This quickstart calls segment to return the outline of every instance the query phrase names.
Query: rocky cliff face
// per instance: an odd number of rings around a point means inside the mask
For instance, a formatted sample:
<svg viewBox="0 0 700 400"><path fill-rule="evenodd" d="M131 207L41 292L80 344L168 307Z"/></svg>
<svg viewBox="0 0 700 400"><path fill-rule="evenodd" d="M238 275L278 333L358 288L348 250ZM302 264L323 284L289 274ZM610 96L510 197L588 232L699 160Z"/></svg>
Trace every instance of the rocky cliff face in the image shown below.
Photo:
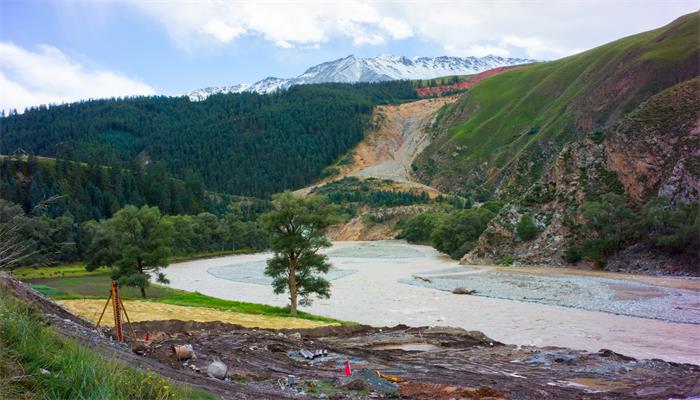
<svg viewBox="0 0 700 400"><path fill-rule="evenodd" d="M700 192L698 173L700 165L700 79L695 79L676 86L653 97L636 111L625 118L614 133L606 143L606 157L610 169L616 173L626 192L633 201L639 204L651 196L655 195L686 203L697 200Z"/></svg>
<svg viewBox="0 0 700 400"><path fill-rule="evenodd" d="M553 164L525 194L505 207L481 236L475 248L461 260L465 263L491 263L505 257L515 258L517 263L557 265L563 263L561 255L568 244L581 238L580 226L584 221L578 209L586 201L608 192L625 193L633 203L639 205L653 196L665 197L674 202L690 203L700 200L700 83L700 78L695 78L670 88L652 97L610 129L591 132L585 139L565 146ZM541 231L533 240L524 240L518 236L516 226L524 214L529 214Z"/></svg>

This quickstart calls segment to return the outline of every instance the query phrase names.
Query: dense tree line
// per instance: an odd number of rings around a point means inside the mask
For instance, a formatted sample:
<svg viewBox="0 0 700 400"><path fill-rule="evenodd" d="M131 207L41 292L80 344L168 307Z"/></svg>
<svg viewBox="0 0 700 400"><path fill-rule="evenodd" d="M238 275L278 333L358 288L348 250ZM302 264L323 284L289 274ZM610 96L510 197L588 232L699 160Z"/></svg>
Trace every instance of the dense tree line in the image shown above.
<svg viewBox="0 0 700 400"><path fill-rule="evenodd" d="M114 219L90 220L80 224L69 211L57 217L50 217L46 212L47 207L36 208L27 214L20 205L0 199L0 231L10 225L18 227L20 231L17 236L27 246L27 256L20 265L46 265L84 260L90 262L90 258L104 251L117 252L120 247L113 245L115 236L120 228L107 230L103 227L118 227L124 225L114 222L108 222ZM157 207L143 206L137 209L152 209L151 213L157 212L159 221L166 229L165 240L172 256L186 256L205 253L264 250L268 245L267 234L262 230L258 221L258 214L270 209L270 205L265 207L242 203L232 203L227 212L220 215L204 212L194 215L161 215ZM130 205L121 210L133 210L138 208ZM122 213L123 217L132 211ZM125 241L119 241L121 246Z"/></svg>
<svg viewBox="0 0 700 400"><path fill-rule="evenodd" d="M698 203L684 204L671 204L665 198L651 198L641 207L634 207L627 203L624 196L614 193L609 193L602 196L597 200L584 203L580 210L586 221L580 228L581 232L585 239L567 248L564 254L564 260L571 263L584 259L594 262L599 267L605 266L610 259L634 245L640 250L644 250L689 261L697 271L697 262L700 257L700 216Z"/></svg>
<svg viewBox="0 0 700 400"><path fill-rule="evenodd" d="M0 161L0 197L21 205L27 213L47 198L58 197L47 205L46 216L55 217L69 213L78 222L109 217L124 206L130 204L139 206L147 204L159 207L166 214L187 214L224 209L226 205L206 195L201 176L191 171L186 172L184 180L174 179L167 172L163 161L142 169L136 164L127 169L118 166L106 167L94 163L86 164L58 159L38 159L30 155L29 157L3 157Z"/></svg>
<svg viewBox="0 0 700 400"><path fill-rule="evenodd" d="M324 196L331 202L337 204L346 205L349 203L374 207L386 207L416 204L425 204L430 203L433 201L425 191L418 192L399 190L395 190L390 188L391 181L384 181L373 178L362 180L356 177L345 177L345 178L329 183L316 189L314 193Z"/></svg>
<svg viewBox="0 0 700 400"><path fill-rule="evenodd" d="M262 95L251 93L214 95L202 102L193 102L185 97L167 97L163 96L94 100L56 106L31 108L22 113L3 117L0 126L2 152L8 154L20 149L32 154L130 169L135 165L153 165L185 181L190 172L199 174L209 190L233 194L264 196L290 188L300 187L310 182L320 174L321 170L361 140L374 104L417 98L410 82L396 81L372 84L329 84L296 86L276 94ZM180 212L178 203L162 207L163 212Z"/></svg>
<svg viewBox="0 0 700 400"><path fill-rule="evenodd" d="M423 213L402 219L399 224L400 232L399 237L415 243L429 243L436 249L449 255L455 259L459 259L474 247L477 239L486 228L488 224L496 215L505 203L498 201L489 201L478 208L460 209L454 209L446 211L435 211Z"/></svg>

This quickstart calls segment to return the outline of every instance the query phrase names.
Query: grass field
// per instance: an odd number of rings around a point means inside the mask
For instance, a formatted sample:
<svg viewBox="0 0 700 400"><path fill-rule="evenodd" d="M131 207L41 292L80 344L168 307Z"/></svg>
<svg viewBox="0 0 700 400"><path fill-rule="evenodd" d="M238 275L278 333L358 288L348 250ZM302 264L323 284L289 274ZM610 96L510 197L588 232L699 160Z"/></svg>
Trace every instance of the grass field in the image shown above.
<svg viewBox="0 0 700 400"><path fill-rule="evenodd" d="M111 279L108 271L103 269L97 271L87 272L81 264L71 264L52 267L25 267L12 271L14 276L27 283L34 289L55 300L72 300L91 299L103 303L109 295ZM201 294L173 289L155 284L147 289L147 298L143 300L138 289L131 287L121 287L120 291L124 300L139 300L176 306L204 308L223 312L220 320L230 319L226 322L245 324L247 320L241 317L239 322L233 322L229 313L289 318L289 307L279 307L260 304L219 299ZM339 324L348 325L352 323L315 315L303 312L299 312L296 318L326 324ZM277 321L271 321L271 325L280 325Z"/></svg>
<svg viewBox="0 0 700 400"><path fill-rule="evenodd" d="M210 322L217 321L239 325L250 328L287 329L310 328L326 326L332 323L299 318L229 311L206 307L196 306L185 306L168 304L152 301L126 300L124 306L131 322L180 319L185 315L187 320L202 322ZM59 300L58 302L82 317L96 323L105 305L105 299L76 299L74 300ZM101 325L113 326L113 313L111 307L107 307Z"/></svg>
<svg viewBox="0 0 700 400"><path fill-rule="evenodd" d="M18 299L4 286L0 285L0 361L0 398L5 399L140 399L216 399L212 394L179 386L158 375L135 369L105 358L83 345L64 338L47 327L41 315L30 305Z"/></svg>

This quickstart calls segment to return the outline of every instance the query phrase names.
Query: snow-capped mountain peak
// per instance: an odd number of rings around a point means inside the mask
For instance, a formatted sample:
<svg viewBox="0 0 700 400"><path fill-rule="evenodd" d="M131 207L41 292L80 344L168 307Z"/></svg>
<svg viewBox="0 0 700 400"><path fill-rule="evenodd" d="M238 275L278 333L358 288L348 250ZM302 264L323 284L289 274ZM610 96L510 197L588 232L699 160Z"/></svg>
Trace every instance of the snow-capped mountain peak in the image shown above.
<svg viewBox="0 0 700 400"><path fill-rule="evenodd" d="M408 79L429 79L444 76L474 74L498 67L530 63L536 60L516 58L506 58L491 55L483 57L453 57L449 56L408 58L403 56L384 54L371 58L361 58L353 55L319 64L308 69L297 77L285 79L283 78L269 77L252 84L241 84L230 86L199 89L188 94L189 98L194 101L205 100L210 94L221 93L233 93L248 92L269 93L279 90L286 89L294 85L333 82L351 83L360 82L372 82Z"/></svg>

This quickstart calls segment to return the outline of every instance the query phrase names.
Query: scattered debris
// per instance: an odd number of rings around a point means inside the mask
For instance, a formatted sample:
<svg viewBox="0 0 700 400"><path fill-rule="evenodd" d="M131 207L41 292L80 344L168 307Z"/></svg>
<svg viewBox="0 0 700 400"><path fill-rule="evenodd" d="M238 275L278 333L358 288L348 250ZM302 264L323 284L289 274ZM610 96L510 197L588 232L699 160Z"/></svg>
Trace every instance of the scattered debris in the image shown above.
<svg viewBox="0 0 700 400"><path fill-rule="evenodd" d="M138 344L133 345L132 350L135 354L140 355L145 355L148 350L148 348L145 344L141 344L137 343Z"/></svg>
<svg viewBox="0 0 700 400"><path fill-rule="evenodd" d="M187 360L191 358L196 358L193 348L191 344L187 344L183 345L172 345L172 352L175 356L177 360L181 361L182 360Z"/></svg>
<svg viewBox="0 0 700 400"><path fill-rule="evenodd" d="M456 287L456 288L452 290L453 295L454 294L463 295L473 295L477 293L477 291L464 288L465 287Z"/></svg>
<svg viewBox="0 0 700 400"><path fill-rule="evenodd" d="M542 351L536 351L524 360L524 363L533 364L549 364L553 362L559 363L563 363L575 361L580 355L563 351L548 352Z"/></svg>
<svg viewBox="0 0 700 400"><path fill-rule="evenodd" d="M299 354L306 359L314 359L318 357L323 357L328 355L328 351L324 349L319 349L312 352L303 348L299 349Z"/></svg>
<svg viewBox="0 0 700 400"><path fill-rule="evenodd" d="M153 321L134 324L136 333L165 331L169 334L160 342L154 342L146 355L178 369L196 370L177 361L168 350L174 345L181 345L183 337L197 349L197 357L218 357L229 367L228 376L255 382L274 382L275 389L297 394L287 383L289 374L295 375L298 388L306 387L299 382L322 381L346 394L333 393L316 388L312 391L326 393L329 398L378 397L400 395L398 386L406 384L440 384L434 397L421 397L418 385L405 388L403 393L419 393L405 398L447 399L452 398L479 399L488 398L486 390L479 387L486 385L512 399L537 400L544 398L559 399L648 398L653 399L694 395L700 367L687 364L676 364L653 360L637 360L608 351L588 352L552 347L510 346L491 340L482 333L447 327L410 327L401 325L390 328L375 328L366 326L326 327L300 331L305 344L314 343L315 348L299 347L299 342L286 333L281 337L278 331L246 329L238 326L220 323L199 323L176 321ZM325 349L323 357L305 358L301 350L314 355ZM366 395L355 394L345 385L368 391ZM206 365L199 374L207 375ZM581 382L582 375L589 380Z"/></svg>
<svg viewBox="0 0 700 400"><path fill-rule="evenodd" d="M378 376L373 370L366 368L361 368L353 371L351 376L346 379L346 383L343 387L347 387L346 385L352 383L359 387L359 385L352 382L360 381L365 385L364 389L368 389L375 392L382 393L394 393L398 390L398 385Z"/></svg>
<svg viewBox="0 0 700 400"><path fill-rule="evenodd" d="M432 280L429 278L417 275L412 275L413 278L416 279L424 281L430 283L432 283Z"/></svg>
<svg viewBox="0 0 700 400"><path fill-rule="evenodd" d="M389 381L389 382L396 383L400 383L405 381L405 379L398 377L395 376L382 374L379 370L374 370L375 374L379 377Z"/></svg>

